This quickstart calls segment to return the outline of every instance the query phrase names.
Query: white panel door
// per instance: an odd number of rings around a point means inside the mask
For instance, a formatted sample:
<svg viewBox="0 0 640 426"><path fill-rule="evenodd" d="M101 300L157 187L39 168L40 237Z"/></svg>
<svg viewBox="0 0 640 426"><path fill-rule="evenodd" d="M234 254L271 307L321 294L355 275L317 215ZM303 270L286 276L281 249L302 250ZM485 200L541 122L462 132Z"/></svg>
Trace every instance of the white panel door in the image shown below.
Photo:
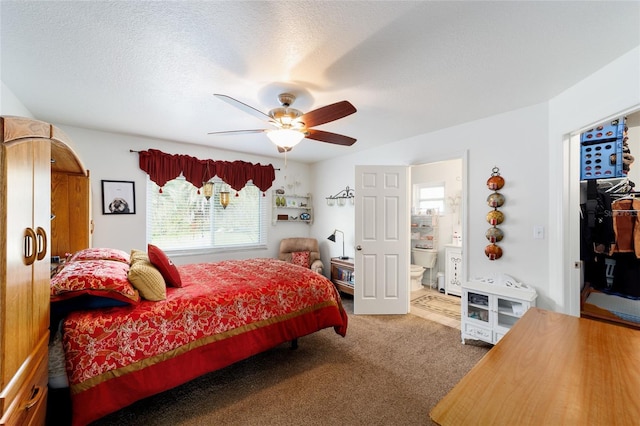
<svg viewBox="0 0 640 426"><path fill-rule="evenodd" d="M409 168L404 166L356 166L355 188L355 263L354 314L405 314L409 312L409 278L410 258L409 197L410 193L408 184Z"/></svg>

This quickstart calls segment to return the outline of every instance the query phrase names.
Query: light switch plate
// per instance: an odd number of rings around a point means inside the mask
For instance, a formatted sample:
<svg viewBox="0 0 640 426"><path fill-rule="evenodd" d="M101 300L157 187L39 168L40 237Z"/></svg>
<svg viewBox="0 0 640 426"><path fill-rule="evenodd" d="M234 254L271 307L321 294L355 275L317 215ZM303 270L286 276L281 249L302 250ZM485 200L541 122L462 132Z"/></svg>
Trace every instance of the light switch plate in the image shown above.
<svg viewBox="0 0 640 426"><path fill-rule="evenodd" d="M544 227L540 225L537 225L533 227L533 238L536 239L544 239Z"/></svg>

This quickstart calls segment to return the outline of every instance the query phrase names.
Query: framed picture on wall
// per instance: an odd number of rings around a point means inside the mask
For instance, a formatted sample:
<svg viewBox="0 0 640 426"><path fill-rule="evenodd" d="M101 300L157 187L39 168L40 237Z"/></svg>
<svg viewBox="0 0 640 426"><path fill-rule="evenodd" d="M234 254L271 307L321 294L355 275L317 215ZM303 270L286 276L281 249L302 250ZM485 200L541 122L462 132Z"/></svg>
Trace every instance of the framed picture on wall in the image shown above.
<svg viewBox="0 0 640 426"><path fill-rule="evenodd" d="M102 180L102 213L106 215L109 214L135 214L135 183L132 181L120 181Z"/></svg>

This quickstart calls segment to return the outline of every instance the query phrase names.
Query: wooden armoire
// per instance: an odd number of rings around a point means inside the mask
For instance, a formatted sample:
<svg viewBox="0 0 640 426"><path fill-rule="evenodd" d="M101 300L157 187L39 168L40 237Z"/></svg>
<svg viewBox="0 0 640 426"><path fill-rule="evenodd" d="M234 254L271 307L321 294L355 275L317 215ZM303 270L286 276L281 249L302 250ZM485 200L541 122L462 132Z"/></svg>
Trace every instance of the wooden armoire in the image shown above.
<svg viewBox="0 0 640 426"><path fill-rule="evenodd" d="M69 145L67 136L51 124L21 117L0 117L0 133L2 137L0 148L0 425L41 425L45 424L48 372L49 313L49 297L51 256L73 251L90 246L89 175ZM52 190L56 192L56 199L52 203ZM56 247L57 253L52 253L52 247ZM67 193L66 198L57 194ZM58 211L52 215L52 207Z"/></svg>

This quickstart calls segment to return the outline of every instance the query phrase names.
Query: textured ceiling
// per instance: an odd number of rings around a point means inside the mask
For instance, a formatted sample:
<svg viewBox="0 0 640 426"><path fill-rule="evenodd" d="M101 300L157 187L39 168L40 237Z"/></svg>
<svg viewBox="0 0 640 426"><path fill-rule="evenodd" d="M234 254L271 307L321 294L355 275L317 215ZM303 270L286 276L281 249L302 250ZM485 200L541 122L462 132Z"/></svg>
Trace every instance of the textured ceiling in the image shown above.
<svg viewBox="0 0 640 426"><path fill-rule="evenodd" d="M1 79L37 118L59 124L172 140L276 157L280 155L264 134L223 136L206 135L213 131L263 128L260 120L211 96L215 93L226 94L265 112L278 106L276 95L286 89L299 96L293 106L305 112L340 100L349 100L359 111L353 115L317 128L358 138L351 148L304 139L287 158L310 163L546 101L640 44L640 2L615 2L537 1L533 2L311 1L87 2L1 2Z"/></svg>

